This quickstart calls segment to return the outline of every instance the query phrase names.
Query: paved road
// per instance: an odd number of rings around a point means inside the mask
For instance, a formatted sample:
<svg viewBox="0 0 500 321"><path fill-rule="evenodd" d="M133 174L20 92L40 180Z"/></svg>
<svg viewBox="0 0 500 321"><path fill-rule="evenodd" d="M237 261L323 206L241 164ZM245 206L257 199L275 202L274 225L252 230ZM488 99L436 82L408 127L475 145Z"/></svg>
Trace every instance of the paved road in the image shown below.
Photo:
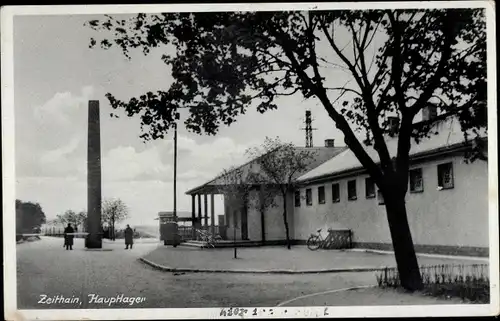
<svg viewBox="0 0 500 321"><path fill-rule="evenodd" d="M154 270L136 259L161 245L152 243L135 244L134 250L124 250L123 244L117 240L117 244L105 243L104 247L113 251L86 251L83 247L83 240L77 239L73 251L63 250L62 239L45 237L41 241L17 245L18 309L109 308L185 308L189 307L274 306L281 302L306 294L360 285L375 284L374 273L352 273L293 275L220 274L189 274L177 275ZM92 293L103 298L115 298L123 294L122 302L109 305L109 303L89 302L89 297ZM56 297L73 299L73 303L38 303L45 294L47 299ZM131 305L123 303L128 298L145 298Z"/></svg>

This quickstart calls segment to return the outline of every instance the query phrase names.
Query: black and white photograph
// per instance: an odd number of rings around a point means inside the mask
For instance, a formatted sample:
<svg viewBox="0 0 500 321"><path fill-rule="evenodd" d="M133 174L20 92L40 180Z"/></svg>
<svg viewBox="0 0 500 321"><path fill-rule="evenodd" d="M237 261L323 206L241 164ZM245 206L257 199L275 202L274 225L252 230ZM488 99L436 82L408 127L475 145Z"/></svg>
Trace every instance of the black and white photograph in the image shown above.
<svg viewBox="0 0 500 321"><path fill-rule="evenodd" d="M449 2L264 3L139 5L5 6L1 12L4 298L5 320L311 318L365 317L488 316L500 314L499 293L496 56L494 3L489 1Z"/></svg>

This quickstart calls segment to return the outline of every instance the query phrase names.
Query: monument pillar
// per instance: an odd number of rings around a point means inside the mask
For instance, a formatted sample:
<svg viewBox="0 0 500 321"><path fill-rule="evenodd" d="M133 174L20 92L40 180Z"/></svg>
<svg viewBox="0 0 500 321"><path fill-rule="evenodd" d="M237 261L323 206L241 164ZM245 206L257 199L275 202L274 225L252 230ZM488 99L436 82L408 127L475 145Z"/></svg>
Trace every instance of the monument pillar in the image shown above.
<svg viewBox="0 0 500 321"><path fill-rule="evenodd" d="M89 233L86 240L86 248L102 248L101 214L101 159L100 136L100 120L99 101L91 100L89 101L88 120L88 150L87 173L87 183L88 187L87 196L87 232Z"/></svg>

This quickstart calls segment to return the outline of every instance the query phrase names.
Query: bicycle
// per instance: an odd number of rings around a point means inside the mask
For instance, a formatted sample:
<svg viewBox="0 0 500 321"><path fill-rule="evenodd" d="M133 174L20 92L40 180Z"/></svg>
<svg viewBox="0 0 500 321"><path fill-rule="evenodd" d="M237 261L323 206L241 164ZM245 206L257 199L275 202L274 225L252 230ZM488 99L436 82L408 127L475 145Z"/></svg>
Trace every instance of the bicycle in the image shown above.
<svg viewBox="0 0 500 321"><path fill-rule="evenodd" d="M321 234L322 229L318 229L317 232L317 234L311 234L306 243L307 247L311 250L314 251L318 249L323 245L325 240L324 239Z"/></svg>
<svg viewBox="0 0 500 321"><path fill-rule="evenodd" d="M306 242L307 246L310 250L314 251L320 248L337 249L342 249L349 248L351 243L351 232L348 230L348 234L344 233L332 233L336 231L330 228L328 230L328 236L324 239L321 234L322 229L318 229L317 232L319 234L312 234Z"/></svg>
<svg viewBox="0 0 500 321"><path fill-rule="evenodd" d="M207 247L215 248L217 243L218 242L222 240L222 237L219 235L215 235L214 237L211 233L201 230L197 230L198 235L198 239L206 244Z"/></svg>

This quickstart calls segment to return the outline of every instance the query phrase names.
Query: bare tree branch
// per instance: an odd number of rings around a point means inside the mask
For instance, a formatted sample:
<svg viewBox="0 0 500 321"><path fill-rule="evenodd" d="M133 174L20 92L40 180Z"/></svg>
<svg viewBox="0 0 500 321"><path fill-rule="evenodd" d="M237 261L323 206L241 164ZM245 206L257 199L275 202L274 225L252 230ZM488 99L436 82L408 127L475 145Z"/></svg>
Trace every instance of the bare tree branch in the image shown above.
<svg viewBox="0 0 500 321"><path fill-rule="evenodd" d="M393 35L392 62L392 73L391 71L392 84L394 87L398 107L402 114L406 112L404 96L401 83L402 81L403 66L403 62L401 54L402 49L401 40L400 26L399 21L396 20L392 11L388 11L387 14L391 23L392 31Z"/></svg>
<svg viewBox="0 0 500 321"><path fill-rule="evenodd" d="M347 58L339 49L326 27L327 26L323 23L322 22L321 27L330 45L338 56L340 57L342 61L346 64L353 75L361 90L364 91L364 86L360 76L354 66Z"/></svg>
<svg viewBox="0 0 500 321"><path fill-rule="evenodd" d="M444 26L445 29L443 39L442 53L440 61L438 66L427 87L420 96L419 100L416 101L410 108L412 113L416 114L419 110L423 108L425 104L430 98L433 94L441 78L444 74L446 67L447 62L450 57L452 52L452 48L451 43L455 36L456 31L454 29L455 25L452 14L449 12L445 19Z"/></svg>
<svg viewBox="0 0 500 321"><path fill-rule="evenodd" d="M363 46L363 50L365 50L369 47L373 40L377 32L380 25L383 20L383 17L381 17L376 26L375 26L372 34L369 41Z"/></svg>
<svg viewBox="0 0 500 321"><path fill-rule="evenodd" d="M333 63L321 57L317 57L317 59L335 67L342 69L346 71L350 70L344 66L343 66L339 64Z"/></svg>
<svg viewBox="0 0 500 321"><path fill-rule="evenodd" d="M342 87L323 87L327 90L340 90L344 92L350 92L354 93L359 96L362 97L362 94L357 91L353 89Z"/></svg>
<svg viewBox="0 0 500 321"><path fill-rule="evenodd" d="M358 49L353 51L356 52L357 50L357 58L355 52L355 57L356 63L359 59L360 65L360 74L361 78L363 81L366 88L370 88L370 92L371 90L371 85L368 79L368 74L366 66L365 58L364 53L364 45L358 41L358 32L361 32L362 27L358 28L361 29L357 32L351 20L349 23L355 44L353 47ZM368 26L369 28L369 23L368 21L366 28L365 37L367 36ZM366 41L366 39L363 40Z"/></svg>
<svg viewBox="0 0 500 321"><path fill-rule="evenodd" d="M309 43L309 51L311 58L311 62L314 72L317 87L318 86L322 86L322 78L318 69L318 62L316 57L315 40L314 29L311 28L313 24L312 21L312 17L313 16L309 15L309 27L307 29Z"/></svg>

